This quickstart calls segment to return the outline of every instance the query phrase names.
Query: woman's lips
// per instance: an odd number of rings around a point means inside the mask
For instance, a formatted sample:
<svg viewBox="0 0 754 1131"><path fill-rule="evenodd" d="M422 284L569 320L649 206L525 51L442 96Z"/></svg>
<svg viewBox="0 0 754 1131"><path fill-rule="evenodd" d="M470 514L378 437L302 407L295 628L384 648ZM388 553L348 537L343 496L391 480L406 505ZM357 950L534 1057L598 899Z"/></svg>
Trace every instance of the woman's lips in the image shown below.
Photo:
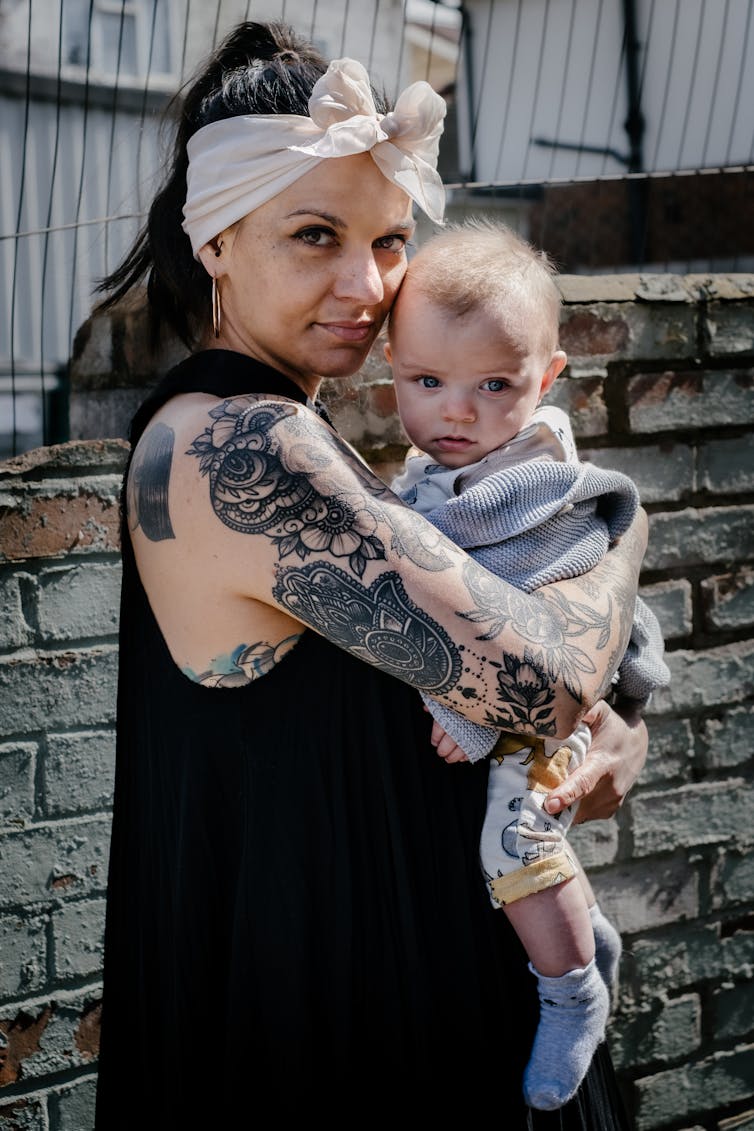
<svg viewBox="0 0 754 1131"><path fill-rule="evenodd" d="M344 341L360 343L368 339L373 330L374 322L359 323L345 322L319 323L323 329Z"/></svg>

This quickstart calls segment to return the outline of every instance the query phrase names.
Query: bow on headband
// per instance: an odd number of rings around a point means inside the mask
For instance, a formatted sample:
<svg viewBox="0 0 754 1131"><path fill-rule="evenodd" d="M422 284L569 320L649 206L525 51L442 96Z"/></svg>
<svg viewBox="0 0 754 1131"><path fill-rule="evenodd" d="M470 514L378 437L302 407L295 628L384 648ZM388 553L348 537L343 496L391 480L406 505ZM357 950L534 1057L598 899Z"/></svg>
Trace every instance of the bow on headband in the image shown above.
<svg viewBox="0 0 754 1131"><path fill-rule="evenodd" d="M345 58L331 62L326 73L315 84L309 102L310 117L294 115L253 115L234 117L211 123L197 131L188 142L189 162L183 228L190 237L194 254L217 234L289 186L324 159L369 152L383 175L404 190L434 222L443 222L444 190L436 165L446 106L444 100L424 81L414 83L401 93L392 112L382 116L376 111L366 70L355 60Z"/></svg>

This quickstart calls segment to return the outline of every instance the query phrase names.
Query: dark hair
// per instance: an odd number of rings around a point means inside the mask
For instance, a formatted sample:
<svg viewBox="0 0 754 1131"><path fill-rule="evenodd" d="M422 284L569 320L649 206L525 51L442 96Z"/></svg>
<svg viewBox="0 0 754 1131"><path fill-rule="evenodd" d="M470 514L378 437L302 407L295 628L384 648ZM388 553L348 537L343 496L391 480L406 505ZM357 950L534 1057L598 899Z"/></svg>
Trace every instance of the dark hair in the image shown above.
<svg viewBox="0 0 754 1131"><path fill-rule="evenodd" d="M182 210L186 199L187 143L196 131L211 122L246 114L308 114L308 100L315 82L327 70L327 62L318 50L283 23L240 23L219 46L192 82L176 95L167 112L179 118L172 157L164 183L152 202L146 223L121 264L98 284L97 290L106 295L96 309L106 310L118 303L146 276L152 345L156 344L164 326L170 327L188 347L194 346L209 318L211 282L203 266L193 257L190 242L182 229Z"/></svg>

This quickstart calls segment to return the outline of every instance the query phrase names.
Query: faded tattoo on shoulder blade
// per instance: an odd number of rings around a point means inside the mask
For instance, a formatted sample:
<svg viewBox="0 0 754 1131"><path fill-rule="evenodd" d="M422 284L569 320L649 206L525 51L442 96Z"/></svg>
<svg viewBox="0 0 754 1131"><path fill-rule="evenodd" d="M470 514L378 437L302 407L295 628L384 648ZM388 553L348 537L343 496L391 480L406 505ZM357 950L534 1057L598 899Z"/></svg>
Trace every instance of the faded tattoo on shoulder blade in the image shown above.
<svg viewBox="0 0 754 1131"><path fill-rule="evenodd" d="M136 448L130 468L127 491L127 498L130 530L140 527L147 538L154 542L175 538L169 514L168 501L170 473L173 453L174 430L163 423L157 422L147 429Z"/></svg>

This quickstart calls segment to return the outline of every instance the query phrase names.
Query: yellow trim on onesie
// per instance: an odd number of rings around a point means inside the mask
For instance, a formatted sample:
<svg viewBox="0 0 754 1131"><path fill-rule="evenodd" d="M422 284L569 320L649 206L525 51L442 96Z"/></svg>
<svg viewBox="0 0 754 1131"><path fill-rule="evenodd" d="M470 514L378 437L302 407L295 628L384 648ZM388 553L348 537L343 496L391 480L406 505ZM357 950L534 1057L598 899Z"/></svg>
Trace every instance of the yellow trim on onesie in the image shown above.
<svg viewBox="0 0 754 1131"><path fill-rule="evenodd" d="M534 862L513 872L489 881L490 892L494 900L501 905L512 903L527 896L564 882L577 874L571 858L564 852Z"/></svg>

